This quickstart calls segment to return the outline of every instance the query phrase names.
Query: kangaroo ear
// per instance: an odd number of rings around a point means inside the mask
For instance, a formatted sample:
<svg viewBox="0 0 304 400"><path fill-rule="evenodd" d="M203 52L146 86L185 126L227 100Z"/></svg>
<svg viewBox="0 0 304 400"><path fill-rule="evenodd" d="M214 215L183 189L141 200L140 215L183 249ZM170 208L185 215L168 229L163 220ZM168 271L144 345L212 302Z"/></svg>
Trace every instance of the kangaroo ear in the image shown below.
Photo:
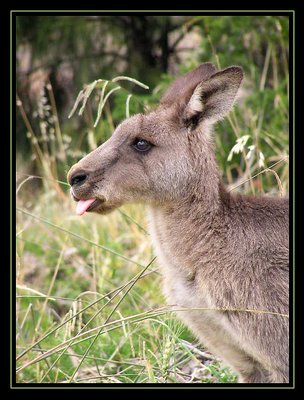
<svg viewBox="0 0 304 400"><path fill-rule="evenodd" d="M187 125L191 124L196 125L203 120L214 123L226 116L231 109L236 98L237 93L243 78L243 71L241 67L236 66L232 66L216 73L207 80L200 82L195 88L191 97L184 110L183 116L183 120Z"/></svg>
<svg viewBox="0 0 304 400"><path fill-rule="evenodd" d="M209 63L203 63L197 67L197 68L178 78L173 82L164 94L160 101L161 105L169 106L173 104L179 103L183 103L190 98L194 90L199 83L208 79L217 72L217 71L213 64Z"/></svg>

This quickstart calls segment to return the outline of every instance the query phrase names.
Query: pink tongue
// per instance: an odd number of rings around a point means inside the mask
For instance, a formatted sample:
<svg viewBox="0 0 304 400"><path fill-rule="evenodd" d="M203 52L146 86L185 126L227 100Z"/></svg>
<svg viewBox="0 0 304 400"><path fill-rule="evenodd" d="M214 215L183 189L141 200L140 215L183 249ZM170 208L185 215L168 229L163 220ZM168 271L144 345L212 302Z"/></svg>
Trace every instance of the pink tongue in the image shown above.
<svg viewBox="0 0 304 400"><path fill-rule="evenodd" d="M96 199L90 199L86 200L79 200L77 203L76 210L76 214L80 216L84 214L90 206L95 200Z"/></svg>

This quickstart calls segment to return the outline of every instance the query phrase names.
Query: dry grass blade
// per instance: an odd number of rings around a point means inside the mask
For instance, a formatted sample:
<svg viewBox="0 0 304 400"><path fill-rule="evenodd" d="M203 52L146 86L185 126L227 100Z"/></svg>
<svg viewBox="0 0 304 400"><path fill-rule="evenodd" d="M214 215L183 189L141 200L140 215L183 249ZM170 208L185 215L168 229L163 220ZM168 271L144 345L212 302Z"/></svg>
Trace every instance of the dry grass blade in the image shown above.
<svg viewBox="0 0 304 400"><path fill-rule="evenodd" d="M231 312L252 313L260 314L264 314L280 316L282 317L289 318L289 316L290 315L277 312L265 310L246 309L232 308L215 308L201 307L181 308L174 308L177 307L173 305L171 309L171 311L178 312L183 311L181 312L188 311L197 310L208 311L212 311Z"/></svg>
<svg viewBox="0 0 304 400"><path fill-rule="evenodd" d="M168 310L163 307L162 308L147 311L127 317L125 317L122 319L115 320L93 328L77 336L78 341L73 337L64 341L61 343L46 351L45 351L43 355L39 356L25 364L16 369L17 374L29 366L49 357L58 352L62 350L62 348L71 343L73 346L96 337L96 331L98 331L98 335L111 332L116 329L121 328L123 323L128 322L133 323L137 323L144 320L149 319L152 317L160 316L172 311L173 310ZM25 351L21 353L17 360L21 358L24 354L38 345L42 340L41 339L32 346ZM71 318L71 319L75 318L76 314ZM46 339L46 335L42 338ZM100 331L102 326L103 330ZM51 335L49 333L47 336Z"/></svg>
<svg viewBox="0 0 304 400"><path fill-rule="evenodd" d="M130 116L129 106L130 100L132 96L132 94L129 94L126 101L126 118L129 118Z"/></svg>
<svg viewBox="0 0 304 400"><path fill-rule="evenodd" d="M84 93L83 99L83 103L82 106L79 111L78 115L82 115L86 105L88 99L95 87L98 81L96 80L90 84L86 89Z"/></svg>
<svg viewBox="0 0 304 400"><path fill-rule="evenodd" d="M23 357L31 350L36 346L58 330L59 329L76 317L85 311L104 299L110 297L108 296L112 296L114 297L116 292L119 292L132 283L133 281L136 277L117 288L114 289L107 293L80 310L71 317L68 318L53 329L47 333L39 339L33 344L21 352L16 358L17 361L21 359ZM152 273L156 272L156 270L152 270L142 275L141 278L151 274ZM79 296L75 299L71 299L73 300L77 300L80 296Z"/></svg>
<svg viewBox="0 0 304 400"><path fill-rule="evenodd" d="M43 315L45 314L48 301L50 299L50 295L54 286L55 282L63 257L64 251L64 246L61 251L54 271L53 276L50 283L47 295L45 298L45 300L42 306L41 313L38 321L35 327L35 333L38 333L42 322Z"/></svg>
<svg viewBox="0 0 304 400"><path fill-rule="evenodd" d="M68 116L69 120L75 112L79 104L84 97L84 89L81 89L79 93L76 100L70 113Z"/></svg>
<svg viewBox="0 0 304 400"><path fill-rule="evenodd" d="M64 145L63 144L61 128L59 123L59 119L55 97L53 89L50 81L48 78L48 82L46 86L47 89L49 94L50 103L52 108L54 119L55 129L56 127L55 131L59 145L62 158L66 163L67 157L65 151Z"/></svg>
<svg viewBox="0 0 304 400"><path fill-rule="evenodd" d="M28 177L31 178L39 179L44 180L50 181L56 183L58 183L65 186L70 186L67 182L61 181L57 179L51 179L46 177L35 175L28 174L22 173L17 173L17 175L23 175ZM22 184L26 182L26 180L23 182L21 182ZM16 195L19 189L19 187L16 192Z"/></svg>
<svg viewBox="0 0 304 400"><path fill-rule="evenodd" d="M118 302L113 309L109 315L106 319L103 326L101 327L88 347L78 365L75 369L69 381L70 382L73 380L79 369L86 357L92 347L100 334L102 331L104 327L110 319L111 317L118 308L122 302L137 282L148 268L152 265L156 258L155 256L140 273L139 273L130 286L126 291L126 292Z"/></svg>
<svg viewBox="0 0 304 400"><path fill-rule="evenodd" d="M204 308L200 307L188 308L177 308L174 305L161 307L133 315L109 322L107 322L112 315L139 278L140 278L141 274L139 274L135 281L118 304L114 308L104 324L100 325L78 335L77 338L73 337L59 344L51 349L46 351L41 355L30 361L16 370L18 372L54 354L59 351L61 351L63 347L71 343L75 345L87 340L94 338L100 335L122 327L125 322L135 323L158 316L174 312L187 312L193 310L212 311L237 312L253 313L274 315L289 318L287 314L263 310L257 310L230 308ZM30 348L34 348L41 339ZM146 268L155 260L153 259ZM91 334L97 331L97 333ZM90 336L83 337L87 335ZM79 339L81 340L74 340Z"/></svg>
<svg viewBox="0 0 304 400"><path fill-rule="evenodd" d="M98 107L97 112L97 120L99 120L101 116L104 105L104 96L106 88L109 82L109 81L106 80L103 85L101 93Z"/></svg>
<svg viewBox="0 0 304 400"><path fill-rule="evenodd" d="M27 319L29 314L31 313L32 303L29 303L28 307L27 307L26 311L19 328L18 331L18 333L16 335L16 340L18 339L25 323ZM17 328L16 331L17 333Z"/></svg>
<svg viewBox="0 0 304 400"><path fill-rule="evenodd" d="M234 190L238 187L241 186L247 182L250 181L261 174L270 170L280 163L284 161L287 161L289 157L287 156L278 161L267 168L261 171L248 179L247 179L236 185L231 188L230 188L229 192L233 191Z"/></svg>
<svg viewBox="0 0 304 400"><path fill-rule="evenodd" d="M141 231L145 233L145 235L150 235L146 229L144 228L136 221L129 215L124 212L120 209L118 209L118 212L124 217L128 220L129 220L138 227Z"/></svg>
<svg viewBox="0 0 304 400"><path fill-rule="evenodd" d="M61 227L43 218L34 215L29 212L18 207L16 207L16 210L32 217L33 218L38 220L64 232L68 234L86 242L103 250L110 252L110 253L119 257L125 260L141 267L143 268L145 267L141 264L111 249L104 246L98 244L94 242L75 233Z"/></svg>
<svg viewBox="0 0 304 400"><path fill-rule="evenodd" d="M76 340L84 331L95 318L113 301L125 288L135 280L139 280L135 277L130 281L116 290L116 293L112 293L109 299L85 324L74 338ZM49 373L61 358L70 348L73 344L73 342L70 342L61 352L59 355L43 376L40 381L40 383L46 378ZM103 298L108 298L109 296L104 294ZM78 315L81 313L75 313L74 316ZM145 275L141 275L142 278Z"/></svg>
<svg viewBox="0 0 304 400"><path fill-rule="evenodd" d="M127 80L132 82L141 87L145 89L149 89L149 86L148 86L137 80L133 78L131 78L127 76L117 76L116 78L112 79L112 82L116 82L122 80Z"/></svg>
<svg viewBox="0 0 304 400"><path fill-rule="evenodd" d="M16 289L28 291L28 292L33 293L39 297L42 298L47 299L53 301L55 301L55 298L51 297L48 295L46 295L34 289L21 285L16 284Z"/></svg>
<svg viewBox="0 0 304 400"><path fill-rule="evenodd" d="M17 196L19 191L24 184L28 181L34 178L34 176L29 176L21 182L18 186L17 190L16 191L16 196Z"/></svg>
<svg viewBox="0 0 304 400"><path fill-rule="evenodd" d="M115 87L108 92L105 97L105 91L107 86L110 82L113 83L120 81L125 80L132 82L137 85L145 89L149 89L149 87L141 82L133 78L126 76L118 76L110 81L101 79L96 80L87 86L87 88L80 91L72 109L68 117L69 119L73 115L77 108L80 102L83 101L82 105L79 111L78 115L82 115L86 105L88 99L92 92L95 88L98 83L103 82L103 85L97 111L97 115L96 119L94 123L94 128L96 127L101 117L103 109L110 95L117 90L122 88L119 86ZM129 94L126 101L126 116L128 117L130 116L129 109L129 104L132 94Z"/></svg>
<svg viewBox="0 0 304 400"><path fill-rule="evenodd" d="M265 170L265 172L269 172L273 174L275 177L277 181L279 188L279 192L281 197L285 196L286 193L285 192L280 179L276 171L273 170L269 168Z"/></svg>
<svg viewBox="0 0 304 400"><path fill-rule="evenodd" d="M99 106L96 121L95 119L94 127L96 127L98 123L102 113L102 111L106 102L111 94L121 88L118 86L110 90L102 101L100 105Z"/></svg>

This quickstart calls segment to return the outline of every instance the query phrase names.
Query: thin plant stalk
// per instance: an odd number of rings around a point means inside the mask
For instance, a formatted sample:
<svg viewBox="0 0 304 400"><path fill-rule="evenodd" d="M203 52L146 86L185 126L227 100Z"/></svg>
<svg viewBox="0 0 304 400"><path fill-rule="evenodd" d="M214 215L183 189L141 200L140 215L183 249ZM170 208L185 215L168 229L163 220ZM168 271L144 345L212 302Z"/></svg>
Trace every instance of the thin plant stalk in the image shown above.
<svg viewBox="0 0 304 400"><path fill-rule="evenodd" d="M48 78L48 83L46 86L47 90L48 90L50 102L52 109L52 113L54 118L54 122L56 135L60 150L61 155L64 162L67 162L67 158L64 147L62 137L61 129L60 127L58 113L54 94L52 86L50 81Z"/></svg>
<svg viewBox="0 0 304 400"><path fill-rule="evenodd" d="M231 188L230 188L229 192L233 191L234 190L238 187L243 185L245 183L253 179L261 174L266 172L268 171L280 163L284 161L287 161L288 157L285 157L263 170L256 174L250 178L245 180L242 182Z"/></svg>
<svg viewBox="0 0 304 400"><path fill-rule="evenodd" d="M98 123L102 113L102 111L106 102L112 93L120 89L122 87L118 86L109 91L103 100L100 104L98 108L98 112L97 117L94 123L94 128L96 127Z"/></svg>
<svg viewBox="0 0 304 400"><path fill-rule="evenodd" d="M122 290L130 284L131 284L134 279L133 277L131 280L117 288L114 289L106 294L102 296L98 299L94 301L80 310L71 317L67 319L61 323L49 332L47 333L39 339L38 338L37 342L30 346L17 356L16 359L17 361L23 357L39 343L46 339L67 323L88 309L104 299L110 296L115 294L117 291L121 291ZM141 278L142 278L155 272L155 270L152 270L141 276ZM78 299L80 297L77 297L74 301Z"/></svg>
<svg viewBox="0 0 304 400"><path fill-rule="evenodd" d="M114 307L113 309L106 319L104 323L105 326L109 320L111 317L118 308L122 302L134 286L144 273L152 264L155 261L156 257L154 257L147 265L138 275L126 291L126 292ZM86 356L89 352L92 347L103 329L103 326L102 326L86 350L84 354L77 367L73 372L71 377L70 378L69 382L71 382L77 373L79 369L84 361Z"/></svg>
<svg viewBox="0 0 304 400"><path fill-rule="evenodd" d="M25 210L18 207L16 207L16 210L34 218L51 226L68 234L97 247L114 255L118 257L141 267L143 268L145 267L141 264L107 247L100 245L92 241L66 229L59 226L43 218L37 216Z"/></svg>
<svg viewBox="0 0 304 400"><path fill-rule="evenodd" d="M120 293L127 285L124 285L123 287L118 290L89 320L81 329L74 338L76 340L85 330L94 319L112 302ZM66 346L55 360L53 363L45 373L43 377L41 378L40 383L44 380L46 376L50 373L53 368L66 352L73 344L73 341ZM74 313L73 318L77 317ZM100 299L97 300L100 301Z"/></svg>
<svg viewBox="0 0 304 400"><path fill-rule="evenodd" d="M101 326L93 328L79 335L80 340L76 341L74 337L66 340L53 348L47 351L42 355L29 362L17 369L17 372L19 372L27 367L36 363L47 357L48 357L61 350L62 347L71 342L75 345L96 337L96 333L84 338L80 338L88 334L98 331L98 335L109 332L116 329L121 328L123 323L129 321L131 323L135 323L155 317L174 312L188 312L193 310L200 311L205 311L238 312L272 315L280 317L289 318L289 315L265 310L242 309L234 308L212 308L204 307L182 308L174 308L177 306L165 306L157 309L153 309L117 320L105 323Z"/></svg>
<svg viewBox="0 0 304 400"><path fill-rule="evenodd" d="M39 331L41 324L43 316L44 316L47 304L50 298L51 293L59 270L60 264L61 264L64 252L64 248L63 247L60 254L55 268L51 282L49 286L49 288L43 304L42 307L42 309L39 320L38 321L35 328L35 333L36 335Z"/></svg>

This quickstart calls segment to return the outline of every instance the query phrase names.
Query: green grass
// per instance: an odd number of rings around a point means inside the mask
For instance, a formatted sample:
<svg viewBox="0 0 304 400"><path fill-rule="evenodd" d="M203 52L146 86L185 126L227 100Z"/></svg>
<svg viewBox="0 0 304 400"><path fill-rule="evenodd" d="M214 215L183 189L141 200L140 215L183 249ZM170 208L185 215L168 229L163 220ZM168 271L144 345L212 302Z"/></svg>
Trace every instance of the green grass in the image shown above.
<svg viewBox="0 0 304 400"><path fill-rule="evenodd" d="M164 307L165 301L161 293L161 277L156 261L152 262L153 254L149 237L141 225L133 222L126 215L146 226L143 207L133 206L123 207L123 213L116 211L105 218L87 214L81 219L74 214L74 204L67 195L65 203L54 192L40 194L39 200L30 212L22 212L26 205L18 198L17 256L17 381L30 383L45 382L68 382L135 383L152 382L156 383L193 381L202 382L218 375L209 368L202 377L192 376L189 365L193 363L200 364L196 354L185 343L194 341L190 334L176 319L172 312ZM19 198L30 184L28 180L19 191ZM230 372L225 371L227 382L234 379Z"/></svg>

